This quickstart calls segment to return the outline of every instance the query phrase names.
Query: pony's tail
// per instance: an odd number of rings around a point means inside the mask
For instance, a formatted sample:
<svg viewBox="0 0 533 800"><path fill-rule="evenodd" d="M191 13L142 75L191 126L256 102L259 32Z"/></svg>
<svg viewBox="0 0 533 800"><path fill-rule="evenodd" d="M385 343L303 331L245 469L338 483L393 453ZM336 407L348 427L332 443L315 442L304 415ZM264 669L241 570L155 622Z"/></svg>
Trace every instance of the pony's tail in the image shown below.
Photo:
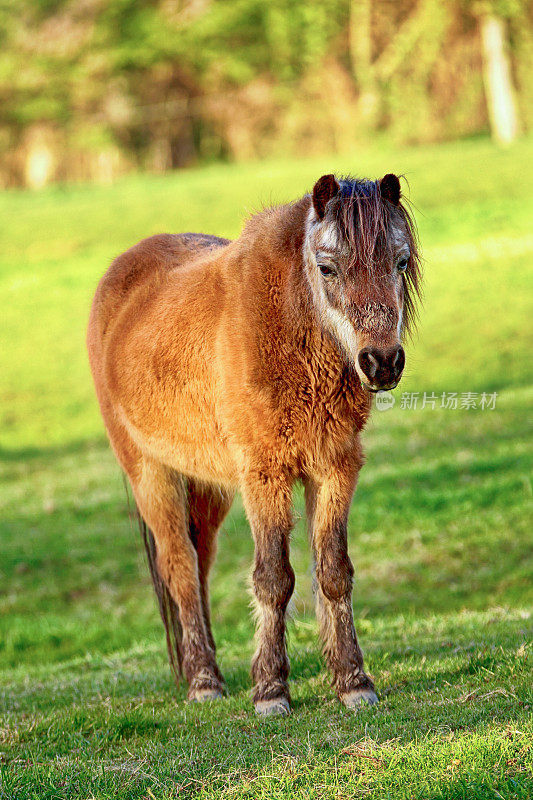
<svg viewBox="0 0 533 800"><path fill-rule="evenodd" d="M161 618L165 629L167 649L170 667L177 685L182 673L182 628L179 615L179 610L158 570L157 562L156 545L152 531L147 526L138 509L137 516L147 556L148 564L159 607Z"/></svg>

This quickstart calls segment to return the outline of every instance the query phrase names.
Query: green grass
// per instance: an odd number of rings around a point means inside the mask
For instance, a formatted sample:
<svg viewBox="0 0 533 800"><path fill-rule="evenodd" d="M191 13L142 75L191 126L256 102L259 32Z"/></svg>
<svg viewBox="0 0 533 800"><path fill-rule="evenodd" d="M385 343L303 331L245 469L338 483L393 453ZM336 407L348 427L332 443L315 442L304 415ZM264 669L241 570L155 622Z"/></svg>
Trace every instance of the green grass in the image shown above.
<svg viewBox="0 0 533 800"><path fill-rule="evenodd" d="M352 158L209 167L166 176L129 178L112 187L53 188L37 194L11 192L0 195L1 394L0 651L0 798L336 798L528 798L533 796L531 697L532 516L531 452L533 384L531 318L533 140L525 140L505 152L482 140L401 151L367 151ZM105 441L86 365L83 333L94 285L113 256L144 236L163 230L200 230L235 236L247 210L302 194L321 173L333 170L376 176L395 169L409 178L426 260L425 302L417 340L408 348L408 368L393 411L375 411L365 435L367 458L351 513L350 546L356 569L355 606L359 635L382 702L354 716L335 701L318 650L312 604L310 561L302 518L294 531L292 555L298 582L289 633L294 711L288 720L257 720L251 710L249 668L254 633L246 596L253 547L239 500L223 528L212 588L215 634L230 696L212 707L186 705L184 686L175 692L165 658L163 638L135 526L130 522L121 476ZM401 409L401 392L498 392L495 410Z"/></svg>

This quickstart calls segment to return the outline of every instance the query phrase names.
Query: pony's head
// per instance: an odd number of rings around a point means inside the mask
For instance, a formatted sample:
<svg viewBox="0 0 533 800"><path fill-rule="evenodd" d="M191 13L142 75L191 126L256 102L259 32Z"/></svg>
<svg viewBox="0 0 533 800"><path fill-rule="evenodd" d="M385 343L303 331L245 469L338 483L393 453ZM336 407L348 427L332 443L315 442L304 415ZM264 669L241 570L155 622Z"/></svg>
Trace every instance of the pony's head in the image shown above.
<svg viewBox="0 0 533 800"><path fill-rule="evenodd" d="M363 383L372 391L394 388L400 380L405 364L405 355L401 342L404 334L414 322L416 300L419 294L420 270L416 231L412 218L401 201L400 181L396 175L388 174L379 181L358 180L350 178L337 180L334 175L325 175L315 184L306 223L304 246L304 260L305 270L320 323L338 342Z"/></svg>

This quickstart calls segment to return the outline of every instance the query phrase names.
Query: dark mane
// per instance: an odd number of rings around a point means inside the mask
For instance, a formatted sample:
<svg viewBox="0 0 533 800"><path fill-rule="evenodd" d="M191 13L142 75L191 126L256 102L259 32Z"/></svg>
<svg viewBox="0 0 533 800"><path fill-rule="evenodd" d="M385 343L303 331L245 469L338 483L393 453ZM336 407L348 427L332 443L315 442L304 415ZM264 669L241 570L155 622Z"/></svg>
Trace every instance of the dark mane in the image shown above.
<svg viewBox="0 0 533 800"><path fill-rule="evenodd" d="M374 279L378 277L377 269L384 260L390 262L393 256L391 241L388 233L391 222L402 220L405 225L411 254L407 269L403 274L404 286L404 305L403 328L406 333L412 332L416 321L417 311L417 302L420 298L421 286L421 273L418 237L415 221L405 204L401 202L396 206L384 199L381 194L379 182L346 177L340 180L340 190L328 205L328 217L331 213L337 225L339 232L353 254L353 264L355 268L365 270L369 278Z"/></svg>

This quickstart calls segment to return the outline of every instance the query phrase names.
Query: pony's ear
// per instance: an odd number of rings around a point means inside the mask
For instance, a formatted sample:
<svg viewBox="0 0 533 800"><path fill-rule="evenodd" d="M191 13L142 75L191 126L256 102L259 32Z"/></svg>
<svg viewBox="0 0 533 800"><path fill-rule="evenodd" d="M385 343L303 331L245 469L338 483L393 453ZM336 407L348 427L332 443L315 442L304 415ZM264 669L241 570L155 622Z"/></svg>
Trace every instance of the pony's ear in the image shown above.
<svg viewBox="0 0 533 800"><path fill-rule="evenodd" d="M313 189L313 205L319 219L323 219L325 214L325 208L329 200L335 196L339 190L340 186L333 174L328 174L322 176L316 183Z"/></svg>
<svg viewBox="0 0 533 800"><path fill-rule="evenodd" d="M384 176L380 181L380 189L382 197L394 205L398 205L401 197L401 188L399 179L395 174L389 173Z"/></svg>

